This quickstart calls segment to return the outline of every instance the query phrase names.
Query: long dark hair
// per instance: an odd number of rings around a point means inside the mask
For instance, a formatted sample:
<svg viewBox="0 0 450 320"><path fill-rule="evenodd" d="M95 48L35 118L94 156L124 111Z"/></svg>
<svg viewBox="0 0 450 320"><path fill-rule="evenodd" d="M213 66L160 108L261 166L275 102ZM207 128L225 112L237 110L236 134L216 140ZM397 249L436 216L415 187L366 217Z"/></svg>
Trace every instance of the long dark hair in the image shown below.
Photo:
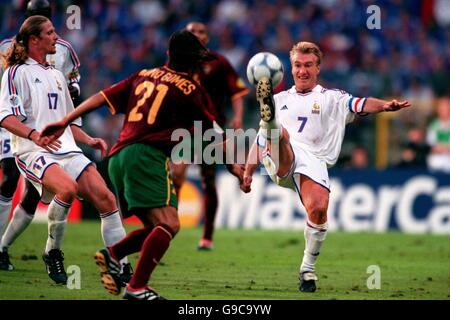
<svg viewBox="0 0 450 320"><path fill-rule="evenodd" d="M46 22L50 20L46 17L37 15L38 16L32 16L26 19L23 23L18 33L13 40L11 46L7 51L6 54L2 55L3 59L3 65L5 69L15 64L19 64L24 63L28 56L28 43L31 36L40 36L43 29L42 25Z"/></svg>
<svg viewBox="0 0 450 320"><path fill-rule="evenodd" d="M195 35L185 29L181 29L173 33L170 38L168 51L169 55L169 67L177 71L186 72L190 73L199 68L202 61L212 60L212 57L208 51L201 43Z"/></svg>

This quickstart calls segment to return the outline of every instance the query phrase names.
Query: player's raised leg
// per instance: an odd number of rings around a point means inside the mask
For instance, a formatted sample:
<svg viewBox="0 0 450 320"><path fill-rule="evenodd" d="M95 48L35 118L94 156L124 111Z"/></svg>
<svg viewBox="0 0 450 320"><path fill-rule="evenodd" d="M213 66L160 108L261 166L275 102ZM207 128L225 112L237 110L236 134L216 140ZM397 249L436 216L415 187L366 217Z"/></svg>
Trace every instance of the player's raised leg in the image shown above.
<svg viewBox="0 0 450 320"><path fill-rule="evenodd" d="M260 122L260 133L265 141L266 148L262 161L267 170L270 175L276 174L280 177L285 176L291 170L294 159L294 155L289 140L289 134L285 128L278 122L276 115L276 109L275 102L273 98L273 91L271 81L264 76L258 83L256 87L256 92L257 100L259 104L261 121Z"/></svg>

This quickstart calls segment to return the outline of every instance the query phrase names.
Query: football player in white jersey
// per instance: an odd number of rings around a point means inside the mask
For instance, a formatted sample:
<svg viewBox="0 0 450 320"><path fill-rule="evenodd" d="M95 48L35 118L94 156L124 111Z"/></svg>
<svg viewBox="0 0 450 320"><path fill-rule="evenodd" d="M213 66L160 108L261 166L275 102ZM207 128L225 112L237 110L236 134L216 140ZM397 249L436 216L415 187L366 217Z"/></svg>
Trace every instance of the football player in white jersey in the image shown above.
<svg viewBox="0 0 450 320"><path fill-rule="evenodd" d="M9 258L8 249L19 235L23 232L33 219L36 208L40 199L40 195L31 185L26 179L26 188L21 200L14 210L12 219L8 226L8 219L12 204L12 199L18 183L20 173L17 167L12 153L10 132L0 127L0 159L3 173L0 188L0 270L13 270L14 268ZM64 74L73 102L78 101L80 93L79 80L80 82L79 68L80 64L77 56L71 45L66 41L58 39L56 45L56 53L47 55L47 62L58 70ZM25 14L25 18L36 15L41 15L46 17L51 20L52 11L48 0L33 0L28 2ZM0 53L6 53L11 46L14 38L9 38L0 42ZM0 67L0 80L4 69Z"/></svg>
<svg viewBox="0 0 450 320"><path fill-rule="evenodd" d="M273 95L271 83L268 78L261 79L257 86L257 99L260 106L261 123L258 135L250 150L246 165L241 189L245 192L250 192L253 173L261 161L272 180L281 186L292 189L298 193L307 213L307 219L304 231L305 247L303 259L299 270L300 292L315 292L317 277L315 270L315 264L327 232L327 213L330 188L327 168L336 163L341 149L346 124L352 121L356 114L394 111L411 106L408 101L399 102L396 100L386 101L370 97L355 97L341 90L327 89L317 83L322 58L322 54L318 46L309 42L298 42L290 51L291 70L295 85L288 90Z"/></svg>
<svg viewBox="0 0 450 320"><path fill-rule="evenodd" d="M89 159L85 157L75 142L75 139L105 153L107 147L105 142L101 139L90 137L79 128L81 119L74 121L57 142L44 146L38 141L39 131L48 123L57 120L74 109L68 88L62 73L46 63L46 54L55 54L56 48L57 36L50 20L43 16L38 15L27 18L21 27L4 59L5 68L0 91L0 125L12 133L12 148L19 170L41 194L43 202L50 202L48 209L48 238L43 257L50 278L57 283L66 284L67 275L64 269L61 247L66 226L67 215L72 202L78 195L91 202L99 210L102 224L101 231L105 245L112 245L124 237L125 233L113 193L107 188L106 184Z"/></svg>

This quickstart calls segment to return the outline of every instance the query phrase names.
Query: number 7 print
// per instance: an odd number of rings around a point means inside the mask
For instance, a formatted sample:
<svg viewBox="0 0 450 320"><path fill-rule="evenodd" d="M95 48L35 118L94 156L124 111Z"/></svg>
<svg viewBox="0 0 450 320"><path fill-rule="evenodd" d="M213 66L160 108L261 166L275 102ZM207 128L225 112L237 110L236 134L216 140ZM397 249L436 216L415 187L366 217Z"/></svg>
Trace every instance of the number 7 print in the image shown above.
<svg viewBox="0 0 450 320"><path fill-rule="evenodd" d="M56 110L57 108L58 94L56 93L48 93L49 110L50 109Z"/></svg>
<svg viewBox="0 0 450 320"><path fill-rule="evenodd" d="M306 117L298 117L298 120L301 122L300 125L298 132L302 132L306 124L308 118Z"/></svg>

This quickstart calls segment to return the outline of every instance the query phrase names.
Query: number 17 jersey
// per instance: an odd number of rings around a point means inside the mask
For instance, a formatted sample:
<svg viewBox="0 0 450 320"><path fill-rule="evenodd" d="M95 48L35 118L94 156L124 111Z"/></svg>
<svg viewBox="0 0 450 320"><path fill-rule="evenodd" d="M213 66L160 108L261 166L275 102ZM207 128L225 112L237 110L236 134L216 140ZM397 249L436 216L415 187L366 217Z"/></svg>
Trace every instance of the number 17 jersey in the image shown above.
<svg viewBox="0 0 450 320"><path fill-rule="evenodd" d="M8 68L3 75L1 83L0 96L0 123L6 118L10 116L15 116L30 128L40 131L48 124L60 120L74 109L67 86L65 78L61 72L48 65L44 65L39 63L32 58L28 58L23 64L15 64ZM47 152L32 141L12 134L11 137L13 155L20 155L30 152ZM76 144L70 129L67 129L59 139L61 142L61 148L53 152L55 154L65 154L73 152L82 153L81 149ZM81 119L76 119L72 124L81 126Z"/></svg>

